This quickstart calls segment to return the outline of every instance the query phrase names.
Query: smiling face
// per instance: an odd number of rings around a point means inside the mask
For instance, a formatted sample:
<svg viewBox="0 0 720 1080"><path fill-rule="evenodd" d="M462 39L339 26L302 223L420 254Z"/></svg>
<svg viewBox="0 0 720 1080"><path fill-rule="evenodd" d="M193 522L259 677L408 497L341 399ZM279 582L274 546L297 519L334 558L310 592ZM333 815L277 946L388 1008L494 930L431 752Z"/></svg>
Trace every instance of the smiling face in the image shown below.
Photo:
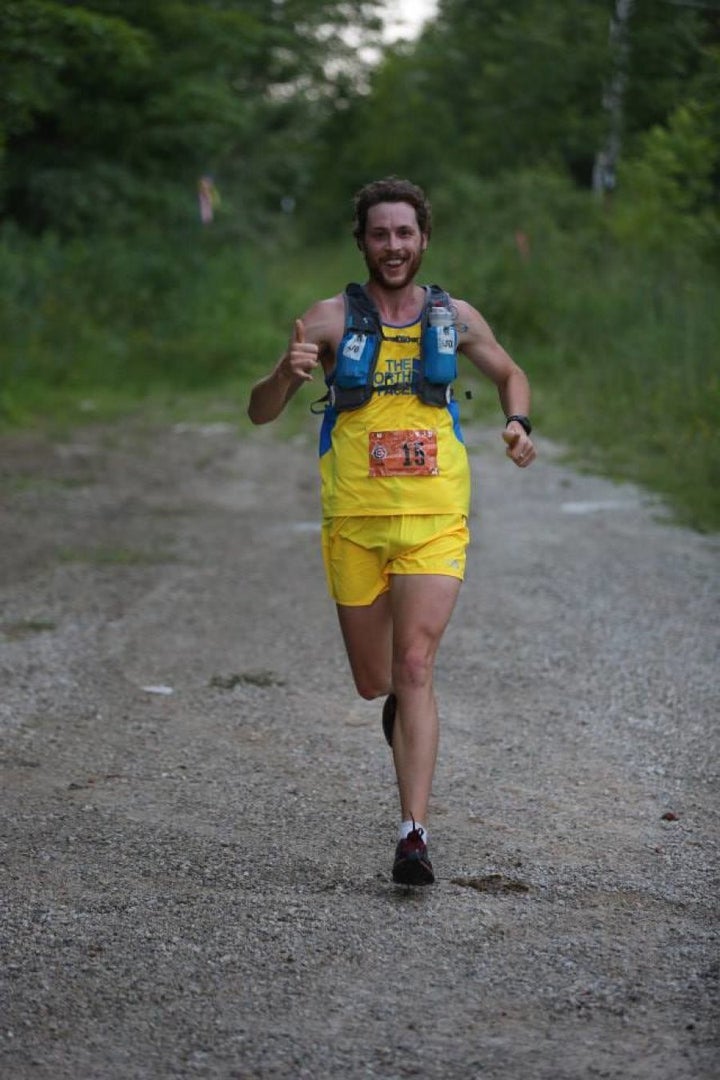
<svg viewBox="0 0 720 1080"><path fill-rule="evenodd" d="M364 236L358 243L363 252L371 280L386 290L399 290L410 284L419 270L428 241L428 237L419 230L415 208L407 202L380 202L369 208Z"/></svg>

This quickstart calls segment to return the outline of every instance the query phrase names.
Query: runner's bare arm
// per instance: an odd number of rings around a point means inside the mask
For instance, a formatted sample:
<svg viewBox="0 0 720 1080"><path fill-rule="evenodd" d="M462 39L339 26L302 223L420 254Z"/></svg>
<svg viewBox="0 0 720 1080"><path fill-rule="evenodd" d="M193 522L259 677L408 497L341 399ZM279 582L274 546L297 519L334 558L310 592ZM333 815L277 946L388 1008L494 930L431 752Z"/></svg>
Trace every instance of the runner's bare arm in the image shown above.
<svg viewBox="0 0 720 1080"><path fill-rule="evenodd" d="M457 312L458 348L477 368L495 384L505 416L517 415L528 416L530 409L530 389L527 377L497 340L487 322L478 311L465 301L453 301ZM519 467L526 467L534 460L536 453L532 441L518 422L512 421L503 433L507 446L507 454Z"/></svg>
<svg viewBox="0 0 720 1080"><path fill-rule="evenodd" d="M342 335L344 316L342 296L316 302L301 318L296 320L286 349L271 372L256 383L251 390L247 413L254 424L264 424L276 419L293 396L303 384L313 380L315 370L321 363L327 372L334 362L334 350Z"/></svg>

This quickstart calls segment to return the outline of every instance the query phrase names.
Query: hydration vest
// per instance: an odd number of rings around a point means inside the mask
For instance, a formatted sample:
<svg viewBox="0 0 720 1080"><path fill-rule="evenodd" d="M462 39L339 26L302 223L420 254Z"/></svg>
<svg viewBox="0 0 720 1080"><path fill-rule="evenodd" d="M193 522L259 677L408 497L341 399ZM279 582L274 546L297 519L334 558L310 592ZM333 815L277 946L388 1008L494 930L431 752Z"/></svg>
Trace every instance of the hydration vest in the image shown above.
<svg viewBox="0 0 720 1080"><path fill-rule="evenodd" d="M382 340L386 339L379 314L372 300L361 285L351 282L344 292L345 310L345 332L337 350L335 367L328 380L328 393L325 399L336 411L354 410L366 404L374 392L374 378ZM413 390L423 403L443 408L452 398L452 381L456 376L456 333L453 327L454 343L448 364L448 357L439 365L432 358L432 348L428 336L430 332L428 313L432 306L450 307L449 295L437 285L425 286L426 297L420 318L420 349L419 368L413 378ZM393 340L407 340L400 335L393 335Z"/></svg>

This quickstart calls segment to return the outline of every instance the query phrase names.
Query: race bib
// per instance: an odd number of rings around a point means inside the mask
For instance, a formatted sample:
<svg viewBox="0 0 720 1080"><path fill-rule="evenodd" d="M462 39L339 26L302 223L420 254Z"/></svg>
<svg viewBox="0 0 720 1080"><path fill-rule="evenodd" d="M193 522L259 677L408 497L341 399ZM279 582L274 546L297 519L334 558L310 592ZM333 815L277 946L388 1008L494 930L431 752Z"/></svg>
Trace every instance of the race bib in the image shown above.
<svg viewBox="0 0 720 1080"><path fill-rule="evenodd" d="M440 474L437 463L437 432L433 430L396 430L369 432L369 477L397 476L431 476Z"/></svg>

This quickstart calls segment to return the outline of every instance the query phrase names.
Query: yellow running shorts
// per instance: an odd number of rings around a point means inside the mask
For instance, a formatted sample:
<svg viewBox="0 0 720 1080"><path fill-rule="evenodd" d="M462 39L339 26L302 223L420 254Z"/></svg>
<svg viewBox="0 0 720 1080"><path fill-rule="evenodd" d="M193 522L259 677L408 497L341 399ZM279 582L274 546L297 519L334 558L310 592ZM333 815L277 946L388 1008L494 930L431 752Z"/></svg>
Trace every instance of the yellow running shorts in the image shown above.
<svg viewBox="0 0 720 1080"><path fill-rule="evenodd" d="M469 535L466 516L459 514L434 515L351 516L324 519L322 530L322 549L329 591L336 603L351 606L369 605L390 587L390 575L434 574L463 579Z"/></svg>

